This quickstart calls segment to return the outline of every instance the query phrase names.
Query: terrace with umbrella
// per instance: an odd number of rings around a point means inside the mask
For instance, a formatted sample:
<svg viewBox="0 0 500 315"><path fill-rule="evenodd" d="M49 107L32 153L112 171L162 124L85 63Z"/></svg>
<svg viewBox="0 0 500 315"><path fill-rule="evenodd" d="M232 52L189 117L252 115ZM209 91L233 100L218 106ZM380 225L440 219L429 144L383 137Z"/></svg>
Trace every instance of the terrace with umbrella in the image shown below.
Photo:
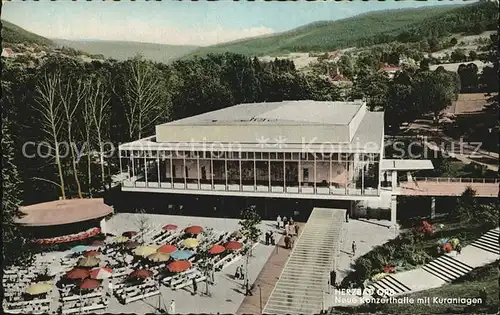
<svg viewBox="0 0 500 315"><path fill-rule="evenodd" d="M161 285L176 290L191 284L193 279L198 282L206 280L206 273L203 269L205 265L214 266L214 270L221 270L233 260L240 256L245 243L244 237L237 233L223 232L213 233L210 229L206 230L200 225L191 225L184 229L172 224L168 224L160 228L159 232L142 244L132 240L138 234L133 231L127 231L114 238L108 238L106 242L92 243L93 247L81 245L72 248L71 252L74 257L68 260L74 268L64 273L57 283L61 296L62 310L66 313L85 311L107 307L107 298L102 293L106 287L117 297L119 301L125 304L156 295L161 295L160 290ZM52 283L39 282L32 285L26 292L39 297L51 291Z"/></svg>

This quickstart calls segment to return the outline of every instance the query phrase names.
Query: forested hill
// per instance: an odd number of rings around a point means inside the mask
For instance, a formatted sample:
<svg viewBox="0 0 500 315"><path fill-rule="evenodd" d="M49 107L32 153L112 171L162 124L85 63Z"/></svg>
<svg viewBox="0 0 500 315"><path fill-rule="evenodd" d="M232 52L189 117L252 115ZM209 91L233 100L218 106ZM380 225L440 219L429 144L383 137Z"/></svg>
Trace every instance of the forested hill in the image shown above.
<svg viewBox="0 0 500 315"><path fill-rule="evenodd" d="M16 25L1 19L2 28L1 32L2 38L3 43L12 44L18 44L25 43L43 45L51 46L53 43L51 40L41 36L28 31Z"/></svg>
<svg viewBox="0 0 500 315"><path fill-rule="evenodd" d="M455 5L381 11L372 12L345 19L334 21L317 22L300 27L290 31L274 35L243 40L201 48L188 56L205 55L211 53L219 53L230 52L248 55L272 55L293 52L321 52L350 47L360 47L397 41L406 42L413 42L428 38L445 36L454 33L463 33L477 34L487 30L493 30L497 29L498 5L494 2L483 1L466 5Z"/></svg>

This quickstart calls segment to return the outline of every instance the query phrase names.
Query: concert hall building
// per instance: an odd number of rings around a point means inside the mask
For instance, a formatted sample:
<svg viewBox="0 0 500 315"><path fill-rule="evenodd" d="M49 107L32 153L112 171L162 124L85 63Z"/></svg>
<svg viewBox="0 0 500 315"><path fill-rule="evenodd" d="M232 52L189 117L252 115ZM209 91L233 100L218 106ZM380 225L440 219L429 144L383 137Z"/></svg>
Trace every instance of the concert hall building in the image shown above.
<svg viewBox="0 0 500 315"><path fill-rule="evenodd" d="M357 200L361 198L377 198L380 194L380 167L383 154L384 124L382 112L370 112L363 101L345 102L286 101L282 102L242 104L156 126L156 135L119 146L122 173L128 173L128 178L122 182L122 191L132 191L231 196L242 196Z"/></svg>

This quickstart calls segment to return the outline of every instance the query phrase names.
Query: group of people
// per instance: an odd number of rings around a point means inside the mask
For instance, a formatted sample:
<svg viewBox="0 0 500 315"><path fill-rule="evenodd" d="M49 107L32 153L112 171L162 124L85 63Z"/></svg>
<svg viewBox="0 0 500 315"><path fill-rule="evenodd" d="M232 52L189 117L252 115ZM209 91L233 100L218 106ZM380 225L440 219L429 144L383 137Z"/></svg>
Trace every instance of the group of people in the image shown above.
<svg viewBox="0 0 500 315"><path fill-rule="evenodd" d="M279 214L276 221L277 225L278 230L279 229L283 228L284 230L285 237L284 241L285 243L285 247L289 249L293 248L294 243L295 241L294 237L299 235L299 227L294 221L292 217L291 216L289 220L286 216L282 218Z"/></svg>

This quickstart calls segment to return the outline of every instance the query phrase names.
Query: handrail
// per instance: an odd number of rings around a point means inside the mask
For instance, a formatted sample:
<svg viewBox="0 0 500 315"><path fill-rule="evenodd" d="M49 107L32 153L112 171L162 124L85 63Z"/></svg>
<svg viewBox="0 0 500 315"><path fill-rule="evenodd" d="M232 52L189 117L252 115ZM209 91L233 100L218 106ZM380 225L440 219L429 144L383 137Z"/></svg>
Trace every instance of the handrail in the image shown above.
<svg viewBox="0 0 500 315"><path fill-rule="evenodd" d="M414 180L418 182L426 182L447 183L458 183L491 183L495 184L499 183L499 179L497 178L463 178L443 177L415 177Z"/></svg>

